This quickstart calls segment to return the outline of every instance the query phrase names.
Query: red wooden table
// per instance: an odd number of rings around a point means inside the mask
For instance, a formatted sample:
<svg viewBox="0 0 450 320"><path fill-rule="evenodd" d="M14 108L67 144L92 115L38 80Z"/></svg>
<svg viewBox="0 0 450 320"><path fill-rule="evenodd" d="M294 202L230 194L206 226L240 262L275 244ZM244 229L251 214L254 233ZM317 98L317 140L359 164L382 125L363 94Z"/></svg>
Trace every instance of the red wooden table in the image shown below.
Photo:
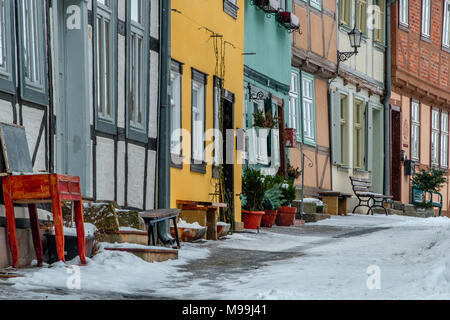
<svg viewBox="0 0 450 320"><path fill-rule="evenodd" d="M71 176L54 174L38 174L34 175L24 175L8 176L2 177L3 191L6 214L9 245L13 261L13 267L18 268L19 252L16 229L14 209L14 203L27 204L29 213L34 247L39 266L43 264L43 249L36 204L39 203L52 203L52 209L55 231L55 237L58 257L60 261L65 262L64 251L64 236L62 210L62 202L70 201L74 203L75 218L77 233L79 254L82 264L86 264L85 251L85 241L84 224L80 178Z"/></svg>

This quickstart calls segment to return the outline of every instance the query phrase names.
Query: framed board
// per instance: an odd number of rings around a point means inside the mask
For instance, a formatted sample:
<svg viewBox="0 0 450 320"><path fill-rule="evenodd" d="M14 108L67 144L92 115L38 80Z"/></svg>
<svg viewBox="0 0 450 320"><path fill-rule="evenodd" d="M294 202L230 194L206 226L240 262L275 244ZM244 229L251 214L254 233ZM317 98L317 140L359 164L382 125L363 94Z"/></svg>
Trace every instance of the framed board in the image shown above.
<svg viewBox="0 0 450 320"><path fill-rule="evenodd" d="M0 174L3 175L15 173L33 173L33 165L30 156L26 134L24 127L12 124L0 123L0 142L1 146L0 159Z"/></svg>

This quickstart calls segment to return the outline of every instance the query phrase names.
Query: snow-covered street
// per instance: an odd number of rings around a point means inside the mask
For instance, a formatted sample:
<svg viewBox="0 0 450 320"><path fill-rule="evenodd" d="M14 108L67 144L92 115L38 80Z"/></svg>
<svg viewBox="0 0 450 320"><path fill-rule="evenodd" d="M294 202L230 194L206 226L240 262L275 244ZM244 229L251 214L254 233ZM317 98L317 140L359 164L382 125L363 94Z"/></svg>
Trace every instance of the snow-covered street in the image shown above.
<svg viewBox="0 0 450 320"><path fill-rule="evenodd" d="M350 215L346 217L336 217L316 223L295 227L276 227L262 230L259 234L249 232L231 235L225 240L183 245L179 260L149 264L128 253L103 251L88 262L88 266L80 267L80 289L68 289L76 271L60 262L48 268L20 270L26 277L0 281L0 299L160 299L164 298L187 299L450 299L450 218L432 218L426 219L398 216L377 216Z"/></svg>

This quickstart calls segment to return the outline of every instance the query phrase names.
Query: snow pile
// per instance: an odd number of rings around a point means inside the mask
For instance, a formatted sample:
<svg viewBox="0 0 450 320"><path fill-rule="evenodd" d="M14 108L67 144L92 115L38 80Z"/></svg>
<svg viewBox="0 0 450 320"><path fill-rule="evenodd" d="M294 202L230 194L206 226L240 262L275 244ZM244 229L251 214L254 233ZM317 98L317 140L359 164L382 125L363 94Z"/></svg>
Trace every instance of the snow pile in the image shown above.
<svg viewBox="0 0 450 320"><path fill-rule="evenodd" d="M143 230L135 229L137 228L125 227L119 227L119 231L126 232L143 232Z"/></svg>
<svg viewBox="0 0 450 320"><path fill-rule="evenodd" d="M322 201L318 199L314 198L304 198L303 201L305 203L314 203L318 206L322 206L324 205Z"/></svg>
<svg viewBox="0 0 450 320"><path fill-rule="evenodd" d="M86 237L94 236L94 235L97 230L97 229L94 224L88 223L84 223L85 238ZM64 235L67 236L71 236L75 237L77 236L77 232L76 228L64 227ZM55 231L54 226L52 230L52 235L55 235Z"/></svg>
<svg viewBox="0 0 450 320"><path fill-rule="evenodd" d="M28 290L49 290L58 289L72 295L107 292L126 294L149 294L158 289L162 289L177 281L182 279L190 274L179 270L181 266L192 260L205 259L209 253L208 249L195 247L185 244L179 252L179 259L162 262L149 263L127 252L102 250L91 259L87 259L88 265L80 267L81 290L69 290L67 284L74 273L71 266L80 264L79 257L65 264L61 262L56 263L47 268L24 270L24 278L18 278L7 280L17 290L24 290L22 298L26 297Z"/></svg>
<svg viewBox="0 0 450 320"><path fill-rule="evenodd" d="M187 222L181 219L179 220L181 221L177 222L177 227L179 228L196 229L203 229L206 228L202 226L197 222L191 223L187 223Z"/></svg>

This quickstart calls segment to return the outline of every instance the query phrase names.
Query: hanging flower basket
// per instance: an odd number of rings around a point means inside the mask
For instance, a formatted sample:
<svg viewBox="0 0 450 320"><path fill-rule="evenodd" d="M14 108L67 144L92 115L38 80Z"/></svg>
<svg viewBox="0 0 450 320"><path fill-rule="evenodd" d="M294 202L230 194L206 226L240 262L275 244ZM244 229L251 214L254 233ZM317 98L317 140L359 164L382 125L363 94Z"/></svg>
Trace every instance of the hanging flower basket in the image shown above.
<svg viewBox="0 0 450 320"><path fill-rule="evenodd" d="M290 128L285 128L286 143L286 147L290 148L294 148L295 147L296 139L296 129Z"/></svg>
<svg viewBox="0 0 450 320"><path fill-rule="evenodd" d="M277 21L281 24L287 29L291 31L294 31L299 29L300 27L299 18L294 14L290 12L286 11L281 11L277 13Z"/></svg>

